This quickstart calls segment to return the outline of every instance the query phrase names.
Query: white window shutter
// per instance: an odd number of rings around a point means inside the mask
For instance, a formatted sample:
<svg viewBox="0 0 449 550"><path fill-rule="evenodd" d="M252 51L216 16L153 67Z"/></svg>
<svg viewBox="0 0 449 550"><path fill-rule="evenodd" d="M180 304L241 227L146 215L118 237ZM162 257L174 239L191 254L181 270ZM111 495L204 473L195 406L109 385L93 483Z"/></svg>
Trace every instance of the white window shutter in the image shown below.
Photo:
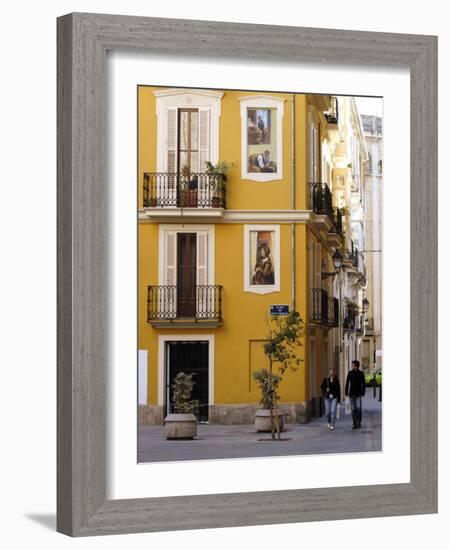
<svg viewBox="0 0 449 550"><path fill-rule="evenodd" d="M167 164L166 166L167 172L176 172L177 140L177 108L169 108L167 112Z"/></svg>
<svg viewBox="0 0 449 550"><path fill-rule="evenodd" d="M164 310L176 317L176 288L172 288L176 286L176 233L172 232L166 232L165 271L165 284L171 288L162 289L163 300L162 301Z"/></svg>
<svg viewBox="0 0 449 550"><path fill-rule="evenodd" d="M210 160L210 109L200 109L199 112L199 172L206 172L206 162Z"/></svg>
<svg viewBox="0 0 449 550"><path fill-rule="evenodd" d="M166 162L166 171L171 175L167 178L157 178L161 181L160 190L163 198L167 200L169 204L176 204L176 186L177 178L173 176L177 169L177 108L169 108L167 111L167 123Z"/></svg>
<svg viewBox="0 0 449 550"><path fill-rule="evenodd" d="M208 285L207 254L207 244L208 234L200 231L197 235L197 285Z"/></svg>
<svg viewBox="0 0 449 550"><path fill-rule="evenodd" d="M207 255L208 245L208 234L203 232L198 232L197 235L197 313L199 317L209 312L212 312L213 304L213 293L212 289L207 288L208 282L208 259Z"/></svg>

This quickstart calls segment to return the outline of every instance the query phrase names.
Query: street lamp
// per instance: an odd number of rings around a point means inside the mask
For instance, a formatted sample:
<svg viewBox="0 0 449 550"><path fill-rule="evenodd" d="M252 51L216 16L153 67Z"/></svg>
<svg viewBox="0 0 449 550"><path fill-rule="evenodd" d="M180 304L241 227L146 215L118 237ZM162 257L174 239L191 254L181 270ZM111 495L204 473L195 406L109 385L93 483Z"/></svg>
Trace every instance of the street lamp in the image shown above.
<svg viewBox="0 0 449 550"><path fill-rule="evenodd" d="M338 351L339 349L338 368L340 379L344 368L343 363L343 359L342 354L343 352L342 339L343 332L342 327L343 323L342 312L342 292L340 276L343 266L343 257L340 251L337 248L332 256L335 272L337 275L339 298L338 313L339 311L338 336Z"/></svg>
<svg viewBox="0 0 449 550"><path fill-rule="evenodd" d="M333 255L332 258L334 265L335 269L338 271L342 266L343 258L341 254L338 249L337 249Z"/></svg>

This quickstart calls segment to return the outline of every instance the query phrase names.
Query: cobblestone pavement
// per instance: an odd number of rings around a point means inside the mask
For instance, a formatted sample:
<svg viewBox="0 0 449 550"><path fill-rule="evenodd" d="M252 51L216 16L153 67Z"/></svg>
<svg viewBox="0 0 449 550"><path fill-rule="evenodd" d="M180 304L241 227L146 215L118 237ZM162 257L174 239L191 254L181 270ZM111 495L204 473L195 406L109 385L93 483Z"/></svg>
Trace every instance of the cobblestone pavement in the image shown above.
<svg viewBox="0 0 449 550"><path fill-rule="evenodd" d="M202 424L198 425L198 434L195 440L165 440L162 426L140 426L139 431L138 462L185 461L189 460L258 457L338 453L375 452L382 450L382 405L377 398L373 398L373 389L367 388L367 394L363 400L363 410L362 429L353 431L351 415L346 415L342 405L340 418L336 423L336 430L330 431L327 426L327 421L324 416L307 424L286 424L286 430L282 434L283 441L277 442L270 441L270 434L256 433L253 425L226 425Z"/></svg>

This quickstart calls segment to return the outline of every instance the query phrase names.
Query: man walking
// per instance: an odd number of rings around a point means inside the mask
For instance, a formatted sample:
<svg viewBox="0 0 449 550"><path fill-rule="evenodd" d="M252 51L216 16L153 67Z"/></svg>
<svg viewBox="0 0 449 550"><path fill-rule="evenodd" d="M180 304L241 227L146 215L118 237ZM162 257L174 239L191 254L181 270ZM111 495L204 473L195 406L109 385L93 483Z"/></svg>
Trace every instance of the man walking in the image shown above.
<svg viewBox="0 0 449 550"><path fill-rule="evenodd" d="M352 369L347 375L345 387L345 395L349 396L351 408L353 424L352 429L356 429L361 428L362 410L362 398L365 394L365 376L359 369L361 363L357 360L352 360Z"/></svg>

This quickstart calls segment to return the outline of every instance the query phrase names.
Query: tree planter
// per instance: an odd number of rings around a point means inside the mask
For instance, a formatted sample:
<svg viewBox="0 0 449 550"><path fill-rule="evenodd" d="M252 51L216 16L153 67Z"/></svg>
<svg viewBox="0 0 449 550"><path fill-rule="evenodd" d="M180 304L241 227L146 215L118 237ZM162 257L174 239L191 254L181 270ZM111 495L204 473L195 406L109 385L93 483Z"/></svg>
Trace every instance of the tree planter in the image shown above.
<svg viewBox="0 0 449 550"><path fill-rule="evenodd" d="M165 436L167 440L178 439L193 439L197 434L197 420L194 414L189 413L187 414L171 414L167 415L164 421L164 426Z"/></svg>
<svg viewBox="0 0 449 550"><path fill-rule="evenodd" d="M260 409L256 411L255 418L255 428L257 432L271 432L272 428L271 424L270 409ZM285 421L284 422L285 413L280 412L278 413L279 423L279 428L282 433L284 431L284 427Z"/></svg>

